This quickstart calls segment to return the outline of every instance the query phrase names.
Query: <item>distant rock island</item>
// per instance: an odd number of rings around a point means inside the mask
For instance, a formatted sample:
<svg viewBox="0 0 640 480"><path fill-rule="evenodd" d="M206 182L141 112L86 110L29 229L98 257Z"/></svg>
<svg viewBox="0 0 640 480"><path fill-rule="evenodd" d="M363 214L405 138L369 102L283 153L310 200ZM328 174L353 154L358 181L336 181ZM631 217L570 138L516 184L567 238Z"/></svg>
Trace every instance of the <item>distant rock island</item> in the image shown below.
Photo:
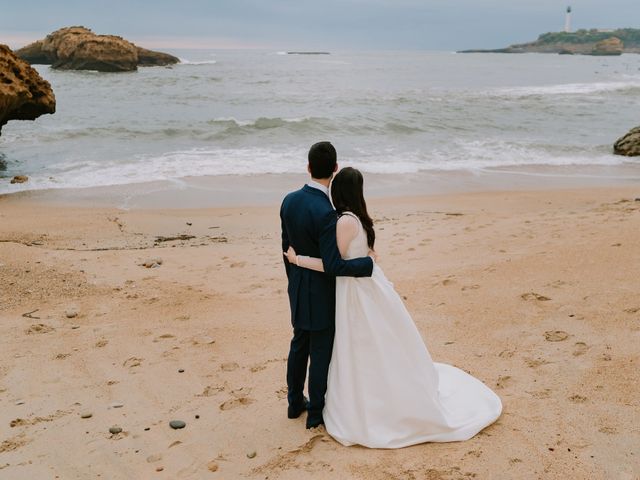
<svg viewBox="0 0 640 480"><path fill-rule="evenodd" d="M625 28L616 30L584 29L573 32L551 32L540 35L536 41L522 44L515 44L505 48L488 50L465 50L457 53L544 53L594 55L620 55L624 53L640 53L640 29Z"/></svg>
<svg viewBox="0 0 640 480"><path fill-rule="evenodd" d="M87 28L80 26L73 26L60 29L50 34L45 38L23 47L15 52L22 59L32 64L47 64L56 69L71 70L95 70L103 72L112 72L135 71L138 66L161 66L179 63L179 58L165 53L148 50L137 46L121 37L112 35L97 35Z"/></svg>

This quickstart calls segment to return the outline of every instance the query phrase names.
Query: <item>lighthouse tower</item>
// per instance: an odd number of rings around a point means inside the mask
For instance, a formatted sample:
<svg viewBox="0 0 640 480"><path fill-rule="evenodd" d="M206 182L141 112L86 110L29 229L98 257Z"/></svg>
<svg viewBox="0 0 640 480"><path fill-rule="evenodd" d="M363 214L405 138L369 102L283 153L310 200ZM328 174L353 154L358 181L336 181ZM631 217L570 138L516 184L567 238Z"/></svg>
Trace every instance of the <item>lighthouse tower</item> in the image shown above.
<svg viewBox="0 0 640 480"><path fill-rule="evenodd" d="M566 14L564 31L567 33L571 33L571 17L572 7L568 6L566 10Z"/></svg>

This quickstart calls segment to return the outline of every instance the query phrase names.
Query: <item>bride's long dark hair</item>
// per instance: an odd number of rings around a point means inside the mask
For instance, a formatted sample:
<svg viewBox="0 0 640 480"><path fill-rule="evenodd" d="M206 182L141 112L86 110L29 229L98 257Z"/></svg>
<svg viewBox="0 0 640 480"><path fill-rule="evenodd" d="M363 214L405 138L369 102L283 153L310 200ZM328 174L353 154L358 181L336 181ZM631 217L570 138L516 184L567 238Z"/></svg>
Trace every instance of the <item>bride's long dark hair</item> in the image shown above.
<svg viewBox="0 0 640 480"><path fill-rule="evenodd" d="M333 179L331 187L331 195L334 206L339 214L341 214L348 211L356 215L360 220L367 234L367 242L370 249L374 250L375 238L375 233L372 220L368 213L363 193L363 177L360 171L351 167L345 167L338 172Z"/></svg>

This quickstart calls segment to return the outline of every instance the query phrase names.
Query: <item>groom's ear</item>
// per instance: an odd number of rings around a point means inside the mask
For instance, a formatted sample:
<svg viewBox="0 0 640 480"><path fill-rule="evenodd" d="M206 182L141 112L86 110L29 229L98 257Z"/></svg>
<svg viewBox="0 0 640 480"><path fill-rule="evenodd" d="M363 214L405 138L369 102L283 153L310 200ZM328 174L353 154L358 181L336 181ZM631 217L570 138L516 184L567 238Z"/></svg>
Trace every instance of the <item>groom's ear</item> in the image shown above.
<svg viewBox="0 0 640 480"><path fill-rule="evenodd" d="M335 167L333 173L334 171L334 175L338 170L339 166L338 167L338 163L336 163Z"/></svg>
<svg viewBox="0 0 640 480"><path fill-rule="evenodd" d="M311 168L309 164L308 163L307 170L310 175L311 175Z"/></svg>

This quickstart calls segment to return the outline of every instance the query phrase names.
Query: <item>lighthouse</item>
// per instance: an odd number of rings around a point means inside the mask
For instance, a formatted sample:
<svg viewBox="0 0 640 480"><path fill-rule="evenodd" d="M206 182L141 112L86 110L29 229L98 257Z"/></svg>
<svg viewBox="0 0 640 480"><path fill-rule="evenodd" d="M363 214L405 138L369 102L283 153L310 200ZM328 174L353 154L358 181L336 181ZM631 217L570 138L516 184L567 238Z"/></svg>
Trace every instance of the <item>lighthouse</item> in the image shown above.
<svg viewBox="0 0 640 480"><path fill-rule="evenodd" d="M566 14L564 31L567 33L571 33L571 17L572 7L568 6L566 10Z"/></svg>

